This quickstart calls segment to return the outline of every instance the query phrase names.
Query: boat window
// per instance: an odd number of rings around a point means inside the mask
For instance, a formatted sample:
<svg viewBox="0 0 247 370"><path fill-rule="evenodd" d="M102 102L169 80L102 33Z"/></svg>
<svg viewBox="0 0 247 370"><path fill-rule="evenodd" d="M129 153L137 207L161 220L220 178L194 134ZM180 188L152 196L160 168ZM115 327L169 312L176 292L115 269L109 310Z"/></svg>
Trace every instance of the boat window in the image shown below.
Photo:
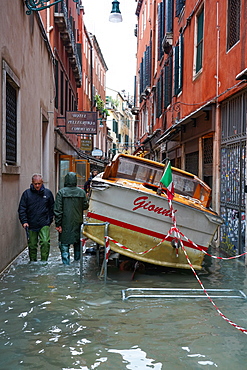
<svg viewBox="0 0 247 370"><path fill-rule="evenodd" d="M158 169L154 171L153 178L153 184L159 186L160 184L160 180L162 177L163 173L163 169Z"/></svg>
<svg viewBox="0 0 247 370"><path fill-rule="evenodd" d="M181 174L175 173L173 171L173 180L175 192L179 194L186 195L192 197L194 196L195 190L198 184L193 178L188 177L183 174L179 175Z"/></svg>
<svg viewBox="0 0 247 370"><path fill-rule="evenodd" d="M119 161L118 169L116 177L119 177L134 180L135 176L135 164L137 163L129 161L124 158L121 158Z"/></svg>
<svg viewBox="0 0 247 370"><path fill-rule="evenodd" d="M153 178L152 173L153 172L152 169L144 165L140 165L142 166L138 166L138 169L136 175L135 180L141 182L152 182Z"/></svg>
<svg viewBox="0 0 247 370"><path fill-rule="evenodd" d="M155 169L153 165L149 165L148 163L143 164L136 161L133 161L125 158L121 158L119 162L117 177L119 177L124 178L143 183L144 182L148 183L152 183L158 185L162 175L163 171L163 169L156 168Z"/></svg>

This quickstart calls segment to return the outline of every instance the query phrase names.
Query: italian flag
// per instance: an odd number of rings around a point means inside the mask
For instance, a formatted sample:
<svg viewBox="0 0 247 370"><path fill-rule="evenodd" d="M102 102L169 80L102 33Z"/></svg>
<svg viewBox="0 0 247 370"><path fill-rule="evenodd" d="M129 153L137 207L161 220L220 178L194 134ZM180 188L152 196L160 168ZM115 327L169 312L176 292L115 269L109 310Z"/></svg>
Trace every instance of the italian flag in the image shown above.
<svg viewBox="0 0 247 370"><path fill-rule="evenodd" d="M160 182L167 190L167 192L168 200L172 200L174 196L174 186L172 178L172 174L171 165L170 161L169 161L166 166L163 174L161 180L160 178Z"/></svg>

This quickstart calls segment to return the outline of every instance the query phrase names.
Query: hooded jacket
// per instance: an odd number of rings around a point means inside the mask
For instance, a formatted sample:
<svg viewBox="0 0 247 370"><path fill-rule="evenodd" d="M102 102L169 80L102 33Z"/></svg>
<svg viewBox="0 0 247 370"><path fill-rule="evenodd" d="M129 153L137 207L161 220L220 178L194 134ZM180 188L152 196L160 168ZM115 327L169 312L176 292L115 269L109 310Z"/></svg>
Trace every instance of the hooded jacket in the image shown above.
<svg viewBox="0 0 247 370"><path fill-rule="evenodd" d="M62 233L59 234L59 241L63 244L72 244L80 242L80 228L83 221L83 210L86 210L88 207L88 203L85 191L77 186L77 178L75 173L69 172L65 177L64 188L60 189L57 194L56 197L54 209L56 227L62 226Z"/></svg>
<svg viewBox="0 0 247 370"><path fill-rule="evenodd" d="M25 223L29 223L29 229L33 231L39 231L42 227L46 226L50 226L53 220L53 216L54 198L52 192L43 185L38 192L34 187L32 183L29 189L25 190L22 195L20 201L18 211L19 215L19 219L22 225Z"/></svg>

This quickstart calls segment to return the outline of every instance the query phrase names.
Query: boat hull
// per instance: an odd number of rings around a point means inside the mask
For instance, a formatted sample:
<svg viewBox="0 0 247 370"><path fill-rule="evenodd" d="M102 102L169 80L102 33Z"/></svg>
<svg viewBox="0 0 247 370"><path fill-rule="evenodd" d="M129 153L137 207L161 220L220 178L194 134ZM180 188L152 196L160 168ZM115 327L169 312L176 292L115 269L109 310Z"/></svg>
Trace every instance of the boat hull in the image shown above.
<svg viewBox="0 0 247 370"><path fill-rule="evenodd" d="M116 184L117 183L110 184L106 182L106 187L101 190L93 189L91 196L87 222L90 223L97 223L108 222L109 226L108 233L109 237L116 242L110 241L110 248L114 251L137 260L163 266L186 269L190 268L184 252L181 248L177 249L172 246L171 242L174 238L174 234L167 237L168 232L173 225L172 217L167 198L164 196L159 196L153 192L147 192L143 190ZM219 224L211 220L215 215L214 213L201 208L192 207L184 202L173 201L173 205L178 229L188 238L205 251L206 251ZM183 239L183 243L189 258L195 269L201 269L203 260L205 254L186 239ZM105 241L104 231L104 227L85 225L84 230L84 235L99 244L104 245Z"/></svg>

